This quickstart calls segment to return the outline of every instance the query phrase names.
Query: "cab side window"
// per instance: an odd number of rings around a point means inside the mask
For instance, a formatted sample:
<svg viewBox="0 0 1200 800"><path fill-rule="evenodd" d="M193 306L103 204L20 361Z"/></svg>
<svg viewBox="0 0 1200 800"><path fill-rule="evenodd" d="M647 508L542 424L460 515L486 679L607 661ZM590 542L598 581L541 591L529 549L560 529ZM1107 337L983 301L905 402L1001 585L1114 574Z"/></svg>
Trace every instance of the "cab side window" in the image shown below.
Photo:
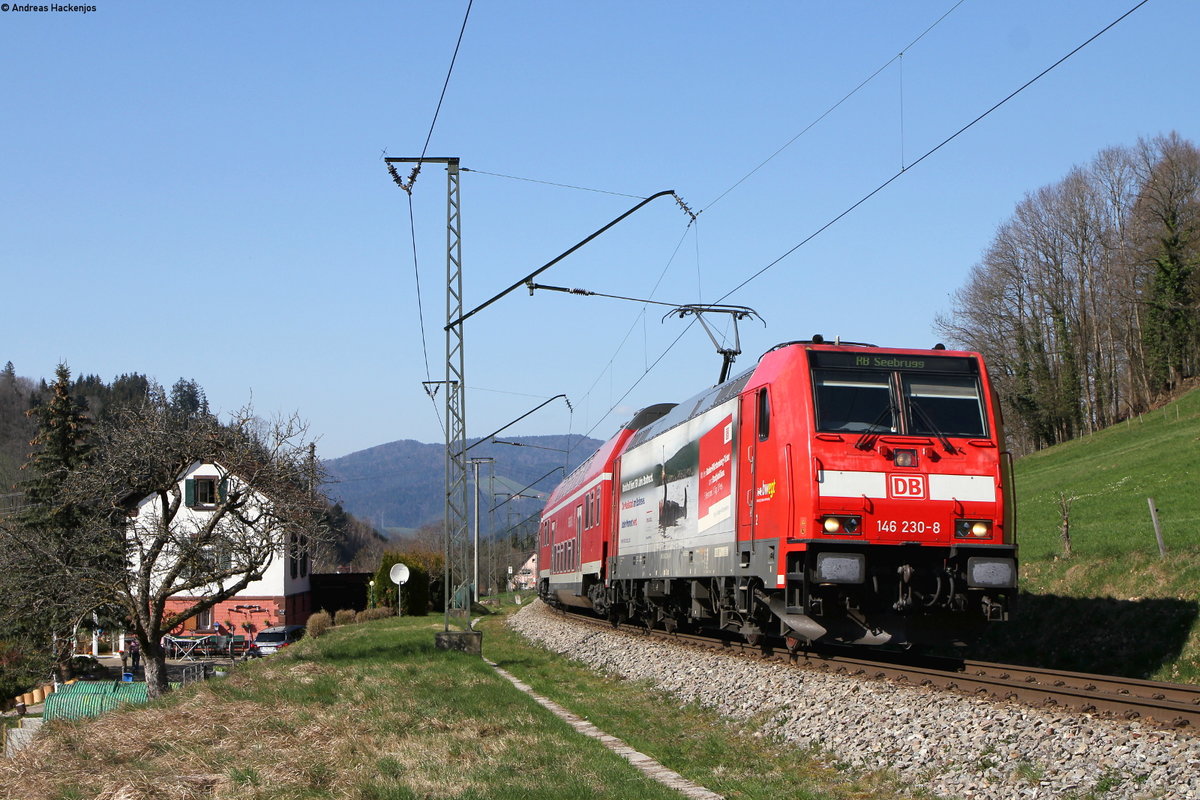
<svg viewBox="0 0 1200 800"><path fill-rule="evenodd" d="M770 434L770 405L768 391L765 386L758 391L757 401L758 433L758 441L764 441L768 439Z"/></svg>

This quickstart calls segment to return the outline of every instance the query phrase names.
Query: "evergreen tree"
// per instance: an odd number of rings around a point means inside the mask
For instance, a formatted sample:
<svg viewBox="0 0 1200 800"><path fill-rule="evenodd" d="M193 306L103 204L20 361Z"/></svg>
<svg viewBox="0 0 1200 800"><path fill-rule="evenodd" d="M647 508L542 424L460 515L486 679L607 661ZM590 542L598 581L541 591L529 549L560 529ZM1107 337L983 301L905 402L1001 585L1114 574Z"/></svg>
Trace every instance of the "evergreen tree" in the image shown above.
<svg viewBox="0 0 1200 800"><path fill-rule="evenodd" d="M7 527L0 525L0 576L5 584L0 592L7 598L23 598L17 602L0 605L0 638L29 657L11 670L0 670L0 682L30 680L37 672L44 676L51 664L63 662L73 652L73 630L84 614L102 606L93 589L122 568L121 553L113 549L101 555L81 531L85 509L63 490L68 476L87 462L92 448L91 422L83 405L73 397L70 370L65 364L58 364L55 382L47 387L48 399L26 413L37 422L37 432L31 443L34 449L23 468L31 475L22 485L24 505ZM74 569L81 577L72 582L55 582L53 591L47 591L46 575Z"/></svg>
<svg viewBox="0 0 1200 800"><path fill-rule="evenodd" d="M188 380L181 378L172 387L170 395L170 406L173 411L186 419L196 419L210 416L209 406L204 390L194 379Z"/></svg>
<svg viewBox="0 0 1200 800"><path fill-rule="evenodd" d="M20 522L27 527L69 530L79 517L77 508L60 496L59 490L67 474L84 463L90 451L91 421L84 406L72 396L70 371L66 364L59 364L56 370L56 380L48 389L50 396L46 403L27 412L38 421L38 432L31 443L34 449L24 468L33 474L23 485L25 500Z"/></svg>
<svg viewBox="0 0 1200 800"><path fill-rule="evenodd" d="M142 374L132 373L121 375L114 379L108 390L108 403L98 417L99 420L104 420L114 415L118 408L144 402L150 395L152 387L148 378Z"/></svg>

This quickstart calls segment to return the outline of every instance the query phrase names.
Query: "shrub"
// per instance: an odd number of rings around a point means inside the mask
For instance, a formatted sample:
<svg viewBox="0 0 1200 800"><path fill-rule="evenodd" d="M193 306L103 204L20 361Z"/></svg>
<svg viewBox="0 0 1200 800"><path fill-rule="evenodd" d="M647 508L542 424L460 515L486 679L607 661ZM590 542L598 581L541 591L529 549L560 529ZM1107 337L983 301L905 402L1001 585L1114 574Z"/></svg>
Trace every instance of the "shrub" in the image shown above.
<svg viewBox="0 0 1200 800"><path fill-rule="evenodd" d="M392 565L399 562L408 566L410 573L409 579L403 588L405 615L424 616L431 610L440 610L442 606L442 582L443 560L441 554L418 549L401 552L389 550L383 554L380 565L376 572L369 599L371 605L387 607L396 612L397 586L391 582L389 575Z"/></svg>
<svg viewBox="0 0 1200 800"><path fill-rule="evenodd" d="M366 622L380 619L389 618L395 616L395 612L391 609L384 607L372 607L364 610L358 613L357 618L359 622Z"/></svg>
<svg viewBox="0 0 1200 800"><path fill-rule="evenodd" d="M332 627L333 622L329 614L324 611L320 611L311 615L308 619L306 627L308 636L317 637L328 631Z"/></svg>
<svg viewBox="0 0 1200 800"><path fill-rule="evenodd" d="M100 666L100 662L92 656L88 655L76 655L71 658L69 662L71 668L78 672L85 672L93 670Z"/></svg>
<svg viewBox="0 0 1200 800"><path fill-rule="evenodd" d="M357 620L357 613L352 609L341 609L335 612L334 619L334 624L340 626L354 624Z"/></svg>

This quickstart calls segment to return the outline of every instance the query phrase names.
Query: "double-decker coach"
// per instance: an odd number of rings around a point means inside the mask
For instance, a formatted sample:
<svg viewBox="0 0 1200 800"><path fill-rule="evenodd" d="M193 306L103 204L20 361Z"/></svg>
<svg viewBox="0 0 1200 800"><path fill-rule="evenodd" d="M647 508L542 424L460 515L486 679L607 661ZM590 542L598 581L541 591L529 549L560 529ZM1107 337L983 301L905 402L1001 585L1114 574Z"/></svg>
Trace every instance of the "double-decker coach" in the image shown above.
<svg viewBox="0 0 1200 800"><path fill-rule="evenodd" d="M593 607L593 598L599 599L604 582L606 560L609 555L613 497L612 478L613 463L622 448L635 431L669 411L674 404L662 404L644 409L559 484L550 495L540 521L538 541L539 591L545 601L558 605Z"/></svg>
<svg viewBox="0 0 1200 800"><path fill-rule="evenodd" d="M818 640L875 645L965 640L987 622L1006 619L1016 584L1016 553L1008 461L997 401L981 357L971 352L880 348L814 340L774 347L754 368L677 406L656 406L641 413L555 491L542 524L543 549L551 547L542 593L549 602L589 606L613 619L638 618L651 625L712 627L742 633L751 642L768 633L785 635L791 647Z"/></svg>

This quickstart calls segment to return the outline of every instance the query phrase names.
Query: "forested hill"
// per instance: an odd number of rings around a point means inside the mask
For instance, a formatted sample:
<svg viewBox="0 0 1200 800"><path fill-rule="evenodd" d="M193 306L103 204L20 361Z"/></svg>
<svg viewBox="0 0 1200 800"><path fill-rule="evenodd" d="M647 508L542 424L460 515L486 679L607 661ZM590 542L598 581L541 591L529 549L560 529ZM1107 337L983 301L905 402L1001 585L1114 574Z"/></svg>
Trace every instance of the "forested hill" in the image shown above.
<svg viewBox="0 0 1200 800"><path fill-rule="evenodd" d="M325 488L327 495L355 515L368 521L381 530L410 529L441 519L444 513L445 446L401 439L324 462L332 481ZM494 500L499 503L533 483L524 493L546 495L563 477L562 466L569 473L601 445L602 441L578 435L529 436L504 439L517 445L482 443L470 449L469 458L495 458L493 491L504 494ZM535 512L541 505L541 500L514 500L505 505L503 514L514 511L523 517ZM479 467L480 483L488 492L489 465L484 464Z"/></svg>
<svg viewBox="0 0 1200 800"><path fill-rule="evenodd" d="M0 511L17 502L21 494L19 484L31 477L21 471L33 448L31 441L37 433L37 418L27 413L49 401L50 388L45 379L35 380L17 375L13 362L7 361L0 370ZM152 386L150 381L144 374L121 374L109 383L95 375L82 375L71 380L68 393L92 421L104 419L111 409L146 395ZM207 407L202 390L194 380L179 380L171 390L171 397L177 401Z"/></svg>

